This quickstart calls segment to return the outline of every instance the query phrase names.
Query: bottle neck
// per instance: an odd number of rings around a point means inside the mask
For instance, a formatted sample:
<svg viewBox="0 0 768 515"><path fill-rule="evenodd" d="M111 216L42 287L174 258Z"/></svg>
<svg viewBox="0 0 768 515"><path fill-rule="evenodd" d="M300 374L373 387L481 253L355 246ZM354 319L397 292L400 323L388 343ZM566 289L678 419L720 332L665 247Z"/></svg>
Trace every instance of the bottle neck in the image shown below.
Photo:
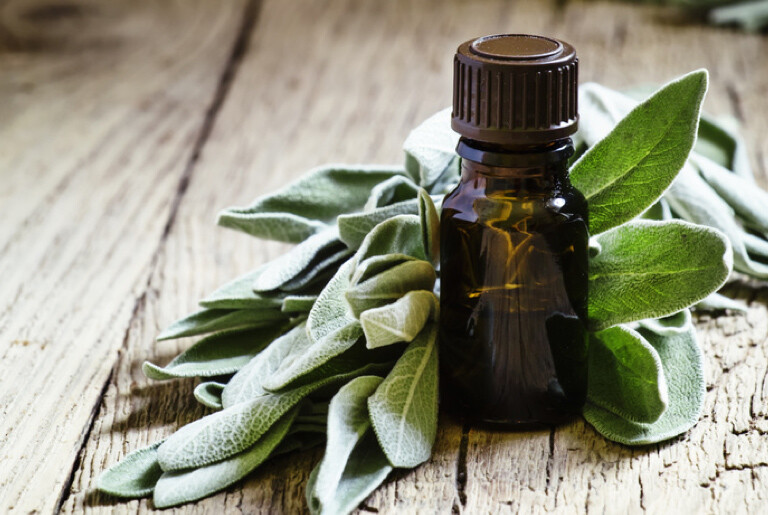
<svg viewBox="0 0 768 515"><path fill-rule="evenodd" d="M462 183L472 182L489 193L496 190L515 190L519 191L548 193L554 190L559 190L564 186L569 185L567 174L567 162L574 150L571 138L560 139L543 145L527 146L504 146L484 143L462 138L457 146L457 152L462 158Z"/></svg>

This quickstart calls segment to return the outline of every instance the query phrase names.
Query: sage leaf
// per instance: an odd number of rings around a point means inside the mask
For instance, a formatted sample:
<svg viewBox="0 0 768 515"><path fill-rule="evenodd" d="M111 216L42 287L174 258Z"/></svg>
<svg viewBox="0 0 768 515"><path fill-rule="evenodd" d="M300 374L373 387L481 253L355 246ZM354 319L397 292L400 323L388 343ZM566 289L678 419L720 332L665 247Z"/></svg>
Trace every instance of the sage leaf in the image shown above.
<svg viewBox="0 0 768 515"><path fill-rule="evenodd" d="M436 267L439 262L439 256L440 242L439 237L440 225L440 218L434 203L426 191L422 189L419 192L419 215L422 232L423 249L425 249L427 259Z"/></svg>
<svg viewBox="0 0 768 515"><path fill-rule="evenodd" d="M384 482L393 468L380 448L373 431L369 430L364 435L352 452L336 488L335 497L324 504L314 500L313 495L317 490L315 486L320 470L320 464L310 474L307 486L307 503L312 514L347 514L353 511L379 486Z"/></svg>
<svg viewBox="0 0 768 515"><path fill-rule="evenodd" d="M350 512L381 483L392 469L379 448L379 460L371 460L366 448L360 446L366 434L372 436L367 445L378 449L378 445L373 434L368 414L367 400L381 383L382 379L374 376L364 376L355 379L340 389L330 402L328 421L328 434L324 456L312 474L307 489L307 498L310 511L314 513L344 514ZM368 469L370 474L359 474L360 458L374 466ZM366 481L361 481L362 477L373 476Z"/></svg>
<svg viewBox="0 0 768 515"><path fill-rule="evenodd" d="M165 508L200 499L220 490L234 483L247 475L270 457L286 435L299 409L295 408L278 420L251 448L225 460L190 470L171 471L163 473L156 485L153 498L154 505L158 508Z"/></svg>
<svg viewBox="0 0 768 515"><path fill-rule="evenodd" d="M117 464L111 467L100 476L97 482L97 488L101 491L117 497L128 498L137 498L144 497L152 493L163 472L158 462L157 455L157 449L165 440L161 440L147 447L131 452Z"/></svg>
<svg viewBox="0 0 768 515"><path fill-rule="evenodd" d="M747 251L745 243L745 231L734 219L732 210L728 205L701 177L690 164L685 166L666 195L667 200L675 214L689 221L710 226L722 231L730 240L733 251L733 268L738 271L760 279L768 278L768 265L752 259Z"/></svg>
<svg viewBox="0 0 768 515"><path fill-rule="evenodd" d="M327 335L346 326L355 320L343 296L349 286L350 276L354 268L354 261L350 259L341 266L322 291L309 313L307 323L307 330L311 340L317 342Z"/></svg>
<svg viewBox="0 0 768 515"><path fill-rule="evenodd" d="M645 318L669 315L699 301L718 289L727 279L731 269L732 257L728 241L718 230L681 221L654 222L637 220L623 225L595 237L602 250L589 261L589 319L593 330L600 330L615 325Z"/></svg>
<svg viewBox="0 0 768 515"><path fill-rule="evenodd" d="M744 180L754 184L754 179L745 144L737 129L738 122L732 120L727 122L722 118L716 119L703 113L700 122L698 137L694 152L713 161L730 170Z"/></svg>
<svg viewBox="0 0 768 515"><path fill-rule="evenodd" d="M307 334L305 323L301 323L289 332L273 341L267 348L254 358L230 379L222 395L223 407L228 408L240 403L250 401L269 392L262 385L281 365L286 366L299 358L312 344Z"/></svg>
<svg viewBox="0 0 768 515"><path fill-rule="evenodd" d="M353 322L331 333L308 347L293 360L283 360L280 367L262 382L264 389L271 391L276 391L287 387L298 379L327 364L330 360L351 348L363 335L363 331L359 323ZM365 363L359 363L351 368L359 368Z"/></svg>
<svg viewBox="0 0 768 515"><path fill-rule="evenodd" d="M355 249L359 248L366 236L378 225L382 222L396 216L401 215L410 214L414 215L418 214L418 208L419 202L417 198L412 199L381 207L365 212L342 215L338 217L338 227L340 235L340 239L351 249Z"/></svg>
<svg viewBox="0 0 768 515"><path fill-rule="evenodd" d="M356 265L350 281L351 285L356 285L366 281L383 272L394 267L409 261L418 261L414 257L403 254L389 254L383 255L373 256L364 260Z"/></svg>
<svg viewBox="0 0 768 515"><path fill-rule="evenodd" d="M722 199L726 201L739 217L751 227L761 232L768 234L768 193L756 186L750 181L745 180L707 158L695 155L692 160L702 177Z"/></svg>
<svg viewBox="0 0 768 515"><path fill-rule="evenodd" d="M355 255L359 262L376 255L396 254L404 254L423 260L427 260L427 252L424 244L421 221L419 217L414 215L399 215L379 223L366 237Z"/></svg>
<svg viewBox="0 0 768 515"><path fill-rule="evenodd" d="M236 229L257 237L292 243L297 243L334 224L338 215L362 209L372 188L379 183L397 175L405 175L405 170L396 166L371 166L327 165L313 169L300 179L271 194L258 198L249 207L227 209L220 213L218 222L221 226Z"/></svg>
<svg viewBox="0 0 768 515"><path fill-rule="evenodd" d="M431 264L425 261L415 260L402 263L384 271L362 282L348 288L345 297L354 316L358 317L367 310L379 307L392 302L402 297L409 292L415 290L432 290L436 277L435 271Z"/></svg>
<svg viewBox="0 0 768 515"><path fill-rule="evenodd" d="M308 314L317 299L317 295L288 295L283 299L282 310L284 313L301 314Z"/></svg>
<svg viewBox="0 0 768 515"><path fill-rule="evenodd" d="M220 332L204 338L176 357L166 367L159 367L149 362L144 362L142 369L144 373L148 378L156 380L163 380L186 377L211 377L235 373L247 363L285 330L285 326L275 326L267 328L242 331L238 330Z"/></svg>
<svg viewBox="0 0 768 515"><path fill-rule="evenodd" d="M364 212L369 212L377 208L412 199L417 197L420 187L409 178L401 176L395 176L376 185L371 191L371 193L363 209Z"/></svg>
<svg viewBox="0 0 768 515"><path fill-rule="evenodd" d="M431 324L408 346L392 370L370 398L368 403L371 420L381 447L391 464L396 467L412 468L428 459L435 439L437 426L438 366L436 342L437 328L436 324Z"/></svg>
<svg viewBox="0 0 768 515"><path fill-rule="evenodd" d="M644 328L662 336L682 334L688 331L688 327L692 322L691 314L688 308L666 317L645 319L637 322L638 328Z"/></svg>
<svg viewBox="0 0 768 515"><path fill-rule="evenodd" d="M330 267L342 261L351 254L344 243L339 240L337 228L333 227L317 233L311 236L293 248L284 255L266 265L264 271L254 282L252 286L256 292L266 292L279 289L294 291L305 286L328 271Z"/></svg>
<svg viewBox="0 0 768 515"><path fill-rule="evenodd" d="M598 234L632 219L644 211L663 194L686 161L695 140L701 103L707 88L707 72L701 69L668 84L622 119L610 134L590 148L573 166L570 173L572 182L585 196L589 204L589 221L591 234Z"/></svg>
<svg viewBox="0 0 768 515"><path fill-rule="evenodd" d="M222 309L203 309L175 322L156 337L158 341L205 334L225 330L261 328L279 325L285 322L287 318L279 309L261 309L257 310L245 309L232 310Z"/></svg>
<svg viewBox="0 0 768 515"><path fill-rule="evenodd" d="M365 336L367 347L372 349L389 345L400 342L411 342L421 331L430 319L434 321L438 319L439 302L437 298L431 291L419 290L409 292L393 303L367 310L360 315L360 322Z"/></svg>
<svg viewBox="0 0 768 515"><path fill-rule="evenodd" d="M222 402L221 398L222 392L226 385L215 381L210 381L201 383L195 388L193 393L196 400L205 406L214 409L222 409Z"/></svg>
<svg viewBox="0 0 768 515"><path fill-rule="evenodd" d="M708 296L696 304L695 303L694 309L702 311L718 311L729 310L742 312L746 313L748 310L746 305L740 302L725 296L718 293L713 293Z"/></svg>
<svg viewBox="0 0 768 515"><path fill-rule="evenodd" d="M437 186L446 182L457 182L459 173L459 159L455 151L459 137L451 128L450 121L452 108L446 108L433 115L423 122L409 134L403 145L406 156L406 162L405 167L410 176L421 186L430 191Z"/></svg>
<svg viewBox="0 0 768 515"><path fill-rule="evenodd" d="M249 401L237 403L228 407L225 402L223 410L202 418L181 428L167 439L158 449L158 461L164 471L177 470L207 465L227 458L245 450L258 441L273 424L311 393L324 387L338 384L380 368L374 365L368 365L349 373L327 377L320 381L281 393L269 393L258 396Z"/></svg>
<svg viewBox="0 0 768 515"><path fill-rule="evenodd" d="M663 367L668 389L668 407L657 421L649 424L632 422L590 403L586 404L583 413L587 421L608 439L628 445L642 445L656 443L676 436L688 430L698 421L703 404L705 389L703 370L703 358L697 340L694 326L690 322L680 334L658 334L651 330L641 327L637 332L646 339L659 355Z"/></svg>
<svg viewBox="0 0 768 515"><path fill-rule="evenodd" d="M652 346L635 330L622 326L616 326L590 335L588 370L588 398L590 403L629 421L650 423L656 421L666 409L668 401L667 386L660 358Z"/></svg>
<svg viewBox="0 0 768 515"><path fill-rule="evenodd" d="M255 293L252 286L268 267L263 266L224 285L200 301L201 307L212 309L259 309L280 307L284 294L277 292L266 294Z"/></svg>

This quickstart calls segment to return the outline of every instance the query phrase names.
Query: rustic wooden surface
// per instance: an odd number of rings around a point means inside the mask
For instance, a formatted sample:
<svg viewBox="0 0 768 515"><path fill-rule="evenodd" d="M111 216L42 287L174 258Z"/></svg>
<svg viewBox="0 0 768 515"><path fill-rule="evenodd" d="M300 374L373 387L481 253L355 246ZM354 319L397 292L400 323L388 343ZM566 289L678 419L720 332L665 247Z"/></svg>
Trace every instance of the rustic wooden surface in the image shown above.
<svg viewBox="0 0 768 515"><path fill-rule="evenodd" d="M191 397L192 381L150 383L139 368L146 358L163 364L190 341L154 343L158 330L194 308L196 300L224 281L279 255L285 248L213 226L216 211L274 189L322 162L400 162L400 142L417 122L450 102L452 52L460 41L489 32L549 33L572 42L581 54L581 78L621 88L641 82L661 82L700 66L711 70L708 111L735 116L743 123L759 183L768 187L768 38L682 23L660 8L610 2L481 0L291 1L287 0L58 2L0 0L0 214L0 512L150 511L150 501L117 502L92 491L96 476L120 458L205 413ZM751 304L749 314L700 318L698 324L707 360L707 397L703 418L691 432L665 444L635 450L605 441L583 422L543 432L494 434L443 420L432 460L415 470L398 472L363 504L364 511L445 513L534 512L765 512L768 497L768 285L741 282L729 289ZM319 452L277 459L229 490L175 512L296 512L304 509L303 486Z"/></svg>

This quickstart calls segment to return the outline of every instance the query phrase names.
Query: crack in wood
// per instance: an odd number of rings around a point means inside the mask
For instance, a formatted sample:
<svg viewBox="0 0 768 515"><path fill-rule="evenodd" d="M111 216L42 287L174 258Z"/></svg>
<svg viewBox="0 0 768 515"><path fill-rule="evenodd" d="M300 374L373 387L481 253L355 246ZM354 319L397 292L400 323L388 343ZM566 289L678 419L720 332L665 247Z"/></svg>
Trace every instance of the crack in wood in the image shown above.
<svg viewBox="0 0 768 515"><path fill-rule="evenodd" d="M457 461L456 484L456 489L458 494L458 498L461 505L460 509L466 507L467 501L466 486L468 477L467 470L468 437L470 429L470 425L465 423L462 428L462 433L460 441L459 452Z"/></svg>
<svg viewBox="0 0 768 515"><path fill-rule="evenodd" d="M148 294L151 290L152 279L157 268L162 251L177 217L181 202L188 188L192 174L204 147L210 136L217 117L230 90L247 49L261 10L261 0L249 0L243 12L243 20L210 104L207 109L198 135L193 144L191 153L178 182L167 219L149 264L149 272L143 292L136 300L126 329L121 347L116 354L113 366L103 385L88 419L78 451L69 475L60 492L54 513L59 514L65 502L69 499L76 474L81 464L82 457L94 426L102 407L102 401L118 367L122 350L127 349L131 329L144 311Z"/></svg>
<svg viewBox="0 0 768 515"><path fill-rule="evenodd" d="M547 495L549 495L551 479L553 465L554 465L555 437L555 433L556 429L554 425L550 427L549 442L549 452L546 465L546 482L545 491Z"/></svg>

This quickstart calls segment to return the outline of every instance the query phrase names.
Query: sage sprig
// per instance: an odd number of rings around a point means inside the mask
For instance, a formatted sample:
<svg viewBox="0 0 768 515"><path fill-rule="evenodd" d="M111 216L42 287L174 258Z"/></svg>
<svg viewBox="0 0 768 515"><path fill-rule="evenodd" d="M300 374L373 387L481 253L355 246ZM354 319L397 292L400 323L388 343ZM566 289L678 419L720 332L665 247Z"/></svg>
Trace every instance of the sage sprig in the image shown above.
<svg viewBox="0 0 768 515"><path fill-rule="evenodd" d="M429 118L405 139L405 166L325 166L244 208L223 210L218 223L257 237L297 243L286 255L224 285L200 302L203 309L171 325L159 338L207 335L163 367L145 362L144 374L153 379L202 377L194 397L216 411L182 428L163 441L131 454L102 475L97 487L116 496L137 497L153 494L157 508L196 500L230 485L273 456L325 444L325 454L307 484L307 503L312 513L348 513L363 500L396 468L415 467L429 458L437 431L438 398L439 244L439 200L459 179L459 159L454 152L458 136L450 130L448 109ZM584 417L604 437L630 446L658 442L686 431L697 421L703 400L702 357L688 306L734 307L734 301L715 293L734 268L761 277L768 252L768 220L760 206L768 196L751 186L749 195L741 194L744 182L751 180L741 141L733 130L707 118L698 124L708 76L700 70L668 84L642 103L596 84L581 87L582 125L576 140L579 157L571 167L572 182L590 199L589 355L584 358L590 369Z"/></svg>

